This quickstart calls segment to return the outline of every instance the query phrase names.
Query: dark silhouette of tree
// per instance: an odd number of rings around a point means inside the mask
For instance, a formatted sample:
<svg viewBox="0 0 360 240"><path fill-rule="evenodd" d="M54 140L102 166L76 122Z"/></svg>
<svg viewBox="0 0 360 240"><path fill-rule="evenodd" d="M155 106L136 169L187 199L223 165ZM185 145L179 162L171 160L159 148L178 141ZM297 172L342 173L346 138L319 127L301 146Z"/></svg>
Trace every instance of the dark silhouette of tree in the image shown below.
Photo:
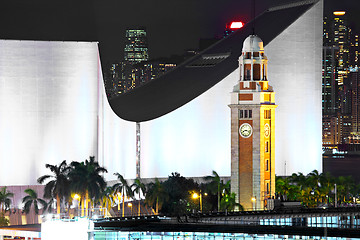
<svg viewBox="0 0 360 240"><path fill-rule="evenodd" d="M103 215L106 216L106 211L108 211L110 213L111 208L114 202L114 192L112 188L108 186L103 192L100 201L100 203L104 210Z"/></svg>
<svg viewBox="0 0 360 240"><path fill-rule="evenodd" d="M101 174L108 171L104 168L99 166L98 162L95 161L95 157L90 157L90 159L83 162L71 162L72 169L69 174L69 178L71 183L71 187L72 191L76 193L81 195L84 200L84 205L87 211L89 201L95 202L100 200L102 192L105 190L107 184L104 178ZM86 215L89 213L86 211Z"/></svg>
<svg viewBox="0 0 360 240"><path fill-rule="evenodd" d="M53 175L45 175L38 178L38 183L43 184L46 180L50 180L46 183L44 190L44 196L42 197L49 199L56 199L57 209L57 214L60 214L60 207L61 201L65 198L67 199L70 195L70 183L68 177L68 175L71 169L66 163L65 159L59 166L55 165L45 164L46 168L49 168Z"/></svg>
<svg viewBox="0 0 360 240"><path fill-rule="evenodd" d="M213 194L216 194L217 196L217 209L219 212L220 208L220 203L221 195L224 185L224 184L220 177L217 173L216 171L212 171L212 175L211 176L207 176L206 175L205 180L210 181L208 184L208 191Z"/></svg>
<svg viewBox="0 0 360 240"><path fill-rule="evenodd" d="M30 211L32 206L34 207L34 210L35 214L39 214L39 204L41 205L43 209L46 209L47 205L46 201L40 198L38 198L38 196L35 190L29 188L24 191L27 195L22 200L23 205L24 203L23 210L27 215Z"/></svg>
<svg viewBox="0 0 360 240"><path fill-rule="evenodd" d="M237 206L239 210L240 211L244 211L244 209L242 205L236 202L236 194L234 193L224 193L223 197L221 198L220 209L223 211L234 211Z"/></svg>
<svg viewBox="0 0 360 240"><path fill-rule="evenodd" d="M191 179L187 179L178 173L172 173L167 180L163 182L164 190L169 194L169 199L163 203L162 210L162 214L173 215L181 215L187 213L187 206L190 201L191 195L190 197L190 192L194 190L199 189L199 186Z"/></svg>
<svg viewBox="0 0 360 240"><path fill-rule="evenodd" d="M145 203L149 206L153 208L155 208L155 214L158 215L159 213L159 209L161 209L164 202L168 200L169 198L169 196L164 187L162 183L156 178L155 177L155 182L152 182L148 184L147 188L147 192L145 198Z"/></svg>
<svg viewBox="0 0 360 240"><path fill-rule="evenodd" d="M118 173L114 173L115 177L116 175L119 182L117 183L112 186L114 193L115 194L120 193L122 196L122 215L124 218L125 200L125 196L132 198L133 197L133 193L130 187L127 182L122 175Z"/></svg>
<svg viewBox="0 0 360 240"><path fill-rule="evenodd" d="M146 188L144 184L143 184L139 178L136 178L134 182L131 186L132 192L133 190L133 195L138 194L139 199L138 208L138 216L140 216L141 212L140 205L141 207L141 194L145 194L146 190Z"/></svg>
<svg viewBox="0 0 360 240"><path fill-rule="evenodd" d="M12 198L14 194L8 191L7 192L7 187L2 187L0 191L0 212L3 213L4 213L10 209L11 201L11 196Z"/></svg>
<svg viewBox="0 0 360 240"><path fill-rule="evenodd" d="M8 226L10 222L9 221L6 217L5 219L5 214L2 212L0 212L0 226Z"/></svg>

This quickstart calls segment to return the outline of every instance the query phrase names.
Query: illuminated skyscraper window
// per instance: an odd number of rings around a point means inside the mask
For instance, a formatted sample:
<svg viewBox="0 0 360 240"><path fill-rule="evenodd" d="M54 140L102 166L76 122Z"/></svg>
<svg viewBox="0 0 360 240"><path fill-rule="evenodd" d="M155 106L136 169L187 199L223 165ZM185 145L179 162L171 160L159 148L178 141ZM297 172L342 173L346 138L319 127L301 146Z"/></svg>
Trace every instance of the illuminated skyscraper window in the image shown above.
<svg viewBox="0 0 360 240"><path fill-rule="evenodd" d="M124 54L124 58L126 62L133 63L137 63L145 61L148 61L149 57L148 50L148 45L146 29L144 28L140 28L136 29L127 29L126 32L126 36Z"/></svg>

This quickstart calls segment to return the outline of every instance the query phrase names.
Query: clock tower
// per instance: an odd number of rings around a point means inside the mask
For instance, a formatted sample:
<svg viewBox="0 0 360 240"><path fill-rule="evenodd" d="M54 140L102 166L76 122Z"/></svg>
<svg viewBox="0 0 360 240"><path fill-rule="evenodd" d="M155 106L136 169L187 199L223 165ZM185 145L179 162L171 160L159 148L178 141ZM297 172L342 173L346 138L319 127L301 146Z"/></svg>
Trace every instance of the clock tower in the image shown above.
<svg viewBox="0 0 360 240"><path fill-rule="evenodd" d="M243 206L245 210L263 210L266 206L267 199L274 197L275 193L275 107L275 94L268 83L267 74L267 58L264 53L263 42L257 35L250 35L243 43L242 54L239 59L240 74L238 83L234 87L231 97L231 103L229 106L231 110L231 191L236 193L237 201Z"/></svg>

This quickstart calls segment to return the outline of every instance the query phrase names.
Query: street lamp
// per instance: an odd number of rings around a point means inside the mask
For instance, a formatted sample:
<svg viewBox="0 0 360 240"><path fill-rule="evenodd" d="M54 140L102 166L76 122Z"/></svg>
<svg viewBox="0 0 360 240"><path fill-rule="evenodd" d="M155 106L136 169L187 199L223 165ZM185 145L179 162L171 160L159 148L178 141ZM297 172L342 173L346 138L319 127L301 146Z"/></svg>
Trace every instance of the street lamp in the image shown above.
<svg viewBox="0 0 360 240"><path fill-rule="evenodd" d="M200 211L202 214L202 193L200 189L200 193L199 195L195 192L193 193L192 198L195 199L199 198ZM207 196L207 193L204 193L205 196Z"/></svg>
<svg viewBox="0 0 360 240"><path fill-rule="evenodd" d="M80 199L81 199L80 195L76 194L74 195L74 199L78 201L78 215L80 218L80 205L81 207L80 202L81 204Z"/></svg>
<svg viewBox="0 0 360 240"><path fill-rule="evenodd" d="M128 203L128 208L129 206L131 213L131 217L133 215L132 212L132 203Z"/></svg>
<svg viewBox="0 0 360 240"><path fill-rule="evenodd" d="M117 204L118 212L120 212L120 206L122 198L120 193L119 191L116 195L117 199L117 203L118 205Z"/></svg>
<svg viewBox="0 0 360 240"><path fill-rule="evenodd" d="M251 200L253 204L253 208L256 212L256 198L254 195L251 199Z"/></svg>

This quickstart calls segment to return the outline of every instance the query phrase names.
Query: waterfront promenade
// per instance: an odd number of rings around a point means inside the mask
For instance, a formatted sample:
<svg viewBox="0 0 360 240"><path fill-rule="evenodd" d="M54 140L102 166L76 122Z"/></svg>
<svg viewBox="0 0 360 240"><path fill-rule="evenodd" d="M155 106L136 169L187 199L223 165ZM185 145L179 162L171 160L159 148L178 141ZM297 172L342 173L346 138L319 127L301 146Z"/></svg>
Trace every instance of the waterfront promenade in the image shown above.
<svg viewBox="0 0 360 240"><path fill-rule="evenodd" d="M298 209L274 211L254 211L240 212L197 214L187 215L175 217L157 216L148 216L99 219L95 221L95 236L97 231L146 232L193 232L226 233L268 234L285 235L293 235L304 236L360 238L360 208L356 207L348 207L346 208L312 209Z"/></svg>

